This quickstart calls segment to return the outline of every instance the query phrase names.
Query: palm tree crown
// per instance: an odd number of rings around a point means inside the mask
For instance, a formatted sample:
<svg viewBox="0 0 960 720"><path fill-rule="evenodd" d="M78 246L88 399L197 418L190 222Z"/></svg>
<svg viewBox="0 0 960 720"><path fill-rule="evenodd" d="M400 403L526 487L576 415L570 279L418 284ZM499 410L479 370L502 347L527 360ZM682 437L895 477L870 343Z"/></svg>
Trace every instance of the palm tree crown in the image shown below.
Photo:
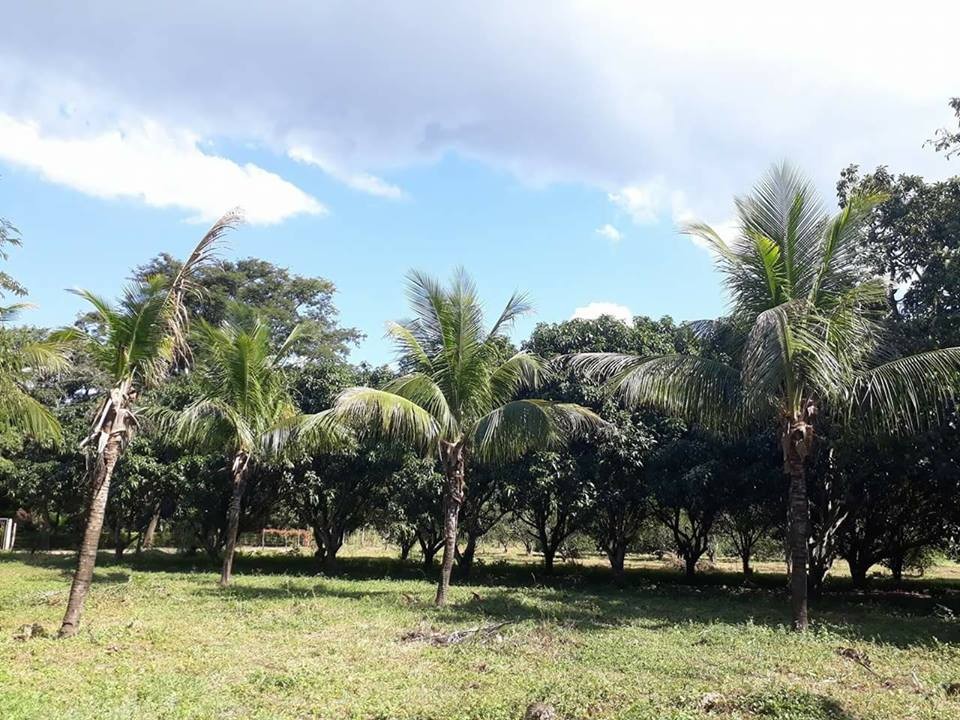
<svg viewBox="0 0 960 720"><path fill-rule="evenodd" d="M610 379L611 388L630 405L652 404L720 430L737 430L749 422L772 415L793 422L826 410L855 421L865 432L904 433L935 421L943 400L953 397L960 361L960 349L948 348L906 357L895 357L895 349L884 342L883 322L887 290L880 279L865 276L858 259L858 242L865 218L880 196L855 196L836 214L829 218L808 181L787 165L775 166L749 197L737 199L739 236L730 244L706 224L691 224L685 231L706 241L713 250L732 303L726 334L728 362L692 356L662 356L646 358L610 353L581 354L571 359L575 366Z"/></svg>
<svg viewBox="0 0 960 720"><path fill-rule="evenodd" d="M569 434L601 421L591 411L576 405L517 397L525 391L536 390L548 373L546 362L531 353L517 352L508 356L506 332L516 319L532 310L524 295L514 294L491 327L486 328L475 285L462 270L457 271L449 288L416 271L408 275L408 294L415 318L388 324L388 335L398 344L403 375L380 389L361 387L348 389L338 399L334 413L358 427L377 430L388 436L426 448L458 445L470 448L482 459L505 459L559 443Z"/></svg>
<svg viewBox="0 0 960 720"><path fill-rule="evenodd" d="M258 318L246 325L236 320L227 320L218 327L205 322L198 323L195 334L200 360L198 372L200 378L201 396L179 415L177 425L178 434L184 441L236 455L254 456L270 450L270 438L279 430L288 426L298 414L290 393L282 367L282 360L296 341L300 331L299 325L282 346L274 350L271 343L269 328Z"/></svg>

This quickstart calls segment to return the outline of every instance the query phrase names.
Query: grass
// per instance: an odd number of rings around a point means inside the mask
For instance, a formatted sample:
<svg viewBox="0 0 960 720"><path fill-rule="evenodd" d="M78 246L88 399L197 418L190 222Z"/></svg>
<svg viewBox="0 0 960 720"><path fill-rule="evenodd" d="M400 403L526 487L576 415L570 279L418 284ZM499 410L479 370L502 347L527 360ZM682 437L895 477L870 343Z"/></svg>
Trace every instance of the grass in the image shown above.
<svg viewBox="0 0 960 720"><path fill-rule="evenodd" d="M782 576L760 574L755 587L741 587L735 573L713 572L695 586L681 585L676 572L650 563L633 569L624 588L613 587L600 567L562 568L549 585L531 575L537 570L520 562L487 563L469 585L457 585L450 608L432 608L433 583L418 567L382 558L346 558L337 577L318 576L311 559L272 555L240 558L235 584L225 591L216 587L216 568L204 561L157 553L117 565L103 554L79 636L70 640L14 638L21 626L37 622L53 634L64 609L71 557L16 554L0 557L0 718L17 718L271 718L520 718L529 702L546 701L569 718L628 718L943 719L960 717L960 697L950 697L944 687L960 680L960 624L946 608L960 614L960 585L953 567L906 592L871 595L833 593L814 606L815 630L802 636L790 632ZM511 623L488 635L444 647L419 638L501 622ZM869 658L870 669L837 651L844 647Z"/></svg>

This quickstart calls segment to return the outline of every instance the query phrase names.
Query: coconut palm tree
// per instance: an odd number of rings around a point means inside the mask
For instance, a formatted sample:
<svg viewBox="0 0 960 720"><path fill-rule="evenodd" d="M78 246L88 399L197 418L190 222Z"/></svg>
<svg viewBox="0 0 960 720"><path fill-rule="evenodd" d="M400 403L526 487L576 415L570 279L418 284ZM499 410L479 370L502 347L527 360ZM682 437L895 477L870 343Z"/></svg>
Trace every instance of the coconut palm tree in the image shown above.
<svg viewBox="0 0 960 720"><path fill-rule="evenodd" d="M191 278L197 269L213 260L220 237L240 222L239 213L227 214L211 227L172 280L158 276L128 286L117 305L87 290L74 291L92 305L98 326L91 332L70 328L59 332L57 340L82 343L109 383L95 412L88 436L80 443L87 453L88 506L86 523L65 615L59 633L62 638L77 633L84 602L92 580L113 470L138 426L135 410L138 398L142 391L160 382L175 363L186 362L189 352L185 341L188 318L184 302L188 295L199 291Z"/></svg>
<svg viewBox="0 0 960 720"><path fill-rule="evenodd" d="M725 353L732 361L689 356L638 357L616 354L584 354L572 357L572 364L589 374L605 378L628 406L653 405L725 432L735 432L754 422L777 423L785 472L789 477L791 584L793 624L798 631L807 628L808 505L805 461L816 438L817 417L827 413L857 432L876 434L909 432L936 421L947 401L955 396L960 365L960 348L950 348L899 358L884 339L885 286L879 279L868 277L858 260L859 241L866 216L881 197L853 197L839 213L829 217L809 182L787 165L775 166L747 197L736 200L740 234L730 245L717 232L702 223L688 226L685 231L705 241L714 252L733 306L723 334L732 340Z"/></svg>
<svg viewBox="0 0 960 720"><path fill-rule="evenodd" d="M234 308L233 317L216 326L206 322L199 323L195 332L201 393L198 399L171 418L175 434L181 441L205 450L226 452L232 479L232 489L227 518L227 534L220 583L223 587L230 583L238 532L242 499L249 475L255 464L276 458L294 436L302 443L308 441L313 450L332 449L345 439L337 424L311 418L311 433L299 432L302 417L292 398L284 363L304 336L306 326L298 324L278 347L273 347L269 326L259 317L244 317L238 308Z"/></svg>
<svg viewBox="0 0 960 720"><path fill-rule="evenodd" d="M414 445L437 454L445 479L443 564L435 602L439 606L445 604L456 549L458 516L468 485L466 475L467 459L472 455L480 461L494 461L518 456L527 451L556 445L572 434L603 423L593 412L577 405L519 398L519 393L537 389L546 374L545 362L526 351L508 355L505 332L516 319L532 309L523 295L514 294L490 329L485 328L482 309L475 286L463 270L457 271L449 288L418 272L408 274L408 295L414 316L411 320L388 324L388 334L399 347L401 369L406 373L381 389L356 387L345 390L336 401L332 415L351 426Z"/></svg>

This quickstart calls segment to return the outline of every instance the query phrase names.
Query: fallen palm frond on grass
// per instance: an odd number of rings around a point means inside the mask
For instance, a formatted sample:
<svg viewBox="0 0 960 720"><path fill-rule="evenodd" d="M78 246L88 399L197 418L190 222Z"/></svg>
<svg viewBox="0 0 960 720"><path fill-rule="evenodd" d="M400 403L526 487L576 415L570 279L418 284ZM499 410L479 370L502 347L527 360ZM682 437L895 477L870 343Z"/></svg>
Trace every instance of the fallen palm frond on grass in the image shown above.
<svg viewBox="0 0 960 720"><path fill-rule="evenodd" d="M517 621L511 620L477 627L457 630L446 633L427 628L420 628L404 633L399 639L403 642L425 642L435 646L446 646L455 645L468 640L482 640L502 637L499 633L500 629Z"/></svg>

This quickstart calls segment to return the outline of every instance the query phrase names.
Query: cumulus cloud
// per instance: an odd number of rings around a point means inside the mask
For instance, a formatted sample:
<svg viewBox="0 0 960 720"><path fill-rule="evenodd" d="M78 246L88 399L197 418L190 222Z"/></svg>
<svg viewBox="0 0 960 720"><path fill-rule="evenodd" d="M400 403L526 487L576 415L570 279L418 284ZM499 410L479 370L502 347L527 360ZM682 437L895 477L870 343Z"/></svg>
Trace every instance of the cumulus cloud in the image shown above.
<svg viewBox="0 0 960 720"><path fill-rule="evenodd" d="M575 309L570 319L596 319L604 315L610 316L623 322L628 325L632 326L633 322L633 313L629 308L623 305L610 302L592 302L584 306Z"/></svg>
<svg viewBox="0 0 960 720"><path fill-rule="evenodd" d="M91 195L104 198L138 198L151 207L178 207L194 212L196 220L210 221L233 207L241 207L248 221L254 223L275 223L297 214L322 214L326 209L315 199L284 179L253 164L241 164L201 151L198 137L186 132L170 132L151 122L104 133L63 137L45 134L34 124L0 114L0 158L38 172L47 179Z"/></svg>
<svg viewBox="0 0 960 720"><path fill-rule="evenodd" d="M673 191L683 191L706 217L726 217L733 193L745 190L770 162L787 157L808 171L828 197L840 168L853 161L938 176L955 169L921 143L950 118L944 101L956 89L955 29L960 23L960 6L923 0L881 12L866 13L858 4L812 0L784 26L782 18L758 0L739 4L735 14L724 3L679 2L650 6L611 1L538 3L514 2L387 4L288 2L200 0L184 5L103 0L92 4L15 3L5 11L8 32L0 52L0 108L17 119L31 118L50 128L66 106L96 133L116 131L116 116L150 117L164 127L188 129L199 136L257 143L283 157L297 147L322 160L321 167L355 188L392 198L399 189L379 179L390 171L432 161L452 151L505 170L530 183L567 181L587 184L618 196L638 222L663 213ZM647 183L658 177L667 178L660 197ZM877 72L877 47L883 48L883 72Z"/></svg>
<svg viewBox="0 0 960 720"><path fill-rule="evenodd" d="M595 232L615 244L620 242L623 237L622 233L615 227L611 224L607 223L600 227Z"/></svg>
<svg viewBox="0 0 960 720"><path fill-rule="evenodd" d="M617 191L608 193L608 199L616 206L629 214L632 220L638 224L651 224L659 221L666 193L663 180L658 178L643 184L626 186Z"/></svg>

